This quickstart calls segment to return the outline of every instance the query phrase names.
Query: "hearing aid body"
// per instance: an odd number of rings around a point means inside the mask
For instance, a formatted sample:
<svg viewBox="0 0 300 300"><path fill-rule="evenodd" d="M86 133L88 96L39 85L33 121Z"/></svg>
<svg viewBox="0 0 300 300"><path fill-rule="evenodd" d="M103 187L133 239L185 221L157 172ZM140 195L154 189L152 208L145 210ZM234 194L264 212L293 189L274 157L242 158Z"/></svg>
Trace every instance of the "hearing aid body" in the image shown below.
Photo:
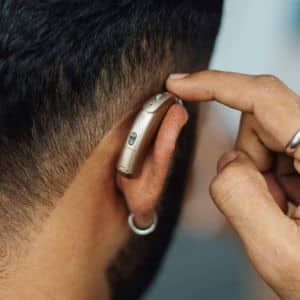
<svg viewBox="0 0 300 300"><path fill-rule="evenodd" d="M149 147L155 136L164 117L171 106L176 103L182 104L182 101L170 93L164 92L165 93L157 94L152 97L144 104L143 108L138 114L128 135L117 164L117 168L124 176L134 176L140 164L144 158Z"/></svg>

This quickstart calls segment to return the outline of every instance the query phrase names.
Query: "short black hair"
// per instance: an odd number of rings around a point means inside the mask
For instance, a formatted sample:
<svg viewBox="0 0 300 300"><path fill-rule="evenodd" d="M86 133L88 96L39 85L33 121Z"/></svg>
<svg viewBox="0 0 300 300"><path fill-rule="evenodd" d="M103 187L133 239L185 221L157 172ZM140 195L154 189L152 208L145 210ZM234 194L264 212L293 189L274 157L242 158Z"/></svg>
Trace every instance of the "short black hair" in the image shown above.
<svg viewBox="0 0 300 300"><path fill-rule="evenodd" d="M32 0L28 1L10 0L0 0L0 7L0 221L0 240L11 237L11 233L19 233L24 224L33 222L39 208L54 207L53 199L60 197L80 166L116 120L125 110L143 100L143 95L153 92L153 88L162 87L164 80L169 73L177 70L184 71L185 61L192 65L200 56L206 62L210 55L220 23L223 0L184 1L174 0L96 0L92 1L84 0Z"/></svg>

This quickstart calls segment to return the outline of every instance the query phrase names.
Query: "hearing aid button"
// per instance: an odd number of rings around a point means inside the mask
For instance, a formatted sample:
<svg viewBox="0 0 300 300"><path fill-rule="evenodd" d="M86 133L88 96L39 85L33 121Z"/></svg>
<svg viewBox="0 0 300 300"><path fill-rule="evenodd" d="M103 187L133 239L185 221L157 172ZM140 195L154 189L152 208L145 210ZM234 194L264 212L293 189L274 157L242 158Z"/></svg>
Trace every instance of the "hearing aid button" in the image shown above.
<svg viewBox="0 0 300 300"><path fill-rule="evenodd" d="M175 97L170 94L166 92L167 93L161 93L156 95L149 100L149 101L144 104L143 109L150 113L154 113L166 102L170 100L173 100L173 102L175 101Z"/></svg>
<svg viewBox="0 0 300 300"><path fill-rule="evenodd" d="M146 102L143 107L143 109L148 110L146 111L152 112L153 109L155 111L156 110L156 106L157 106L155 102L153 100L149 100L151 101Z"/></svg>
<svg viewBox="0 0 300 300"><path fill-rule="evenodd" d="M155 100L157 101L160 101L164 99L164 94L158 94L155 96Z"/></svg>
<svg viewBox="0 0 300 300"><path fill-rule="evenodd" d="M137 133L135 132L131 132L128 138L128 143L130 146L134 145L135 142L137 138Z"/></svg>
<svg viewBox="0 0 300 300"><path fill-rule="evenodd" d="M146 103L145 104L143 108L144 109L148 112L153 113L158 110L161 106L167 99L168 98L163 97L161 98L159 99L161 100L157 100L154 98L152 99Z"/></svg>

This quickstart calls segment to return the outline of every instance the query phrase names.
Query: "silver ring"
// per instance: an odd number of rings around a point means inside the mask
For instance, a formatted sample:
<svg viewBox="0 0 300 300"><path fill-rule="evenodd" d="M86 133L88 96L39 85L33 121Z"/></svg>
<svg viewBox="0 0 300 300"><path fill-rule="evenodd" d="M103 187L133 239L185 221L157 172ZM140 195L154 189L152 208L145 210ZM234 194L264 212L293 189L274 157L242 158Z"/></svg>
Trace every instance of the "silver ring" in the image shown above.
<svg viewBox="0 0 300 300"><path fill-rule="evenodd" d="M140 228L135 224L134 219L135 215L132 213L129 214L128 218L128 222L129 226L135 234L142 236L145 236L150 234L155 231L158 221L158 217L156 212L154 212L152 222L153 223L146 228Z"/></svg>
<svg viewBox="0 0 300 300"><path fill-rule="evenodd" d="M290 142L287 145L285 149L287 154L293 154L296 150L297 148L300 144L300 128L292 138Z"/></svg>

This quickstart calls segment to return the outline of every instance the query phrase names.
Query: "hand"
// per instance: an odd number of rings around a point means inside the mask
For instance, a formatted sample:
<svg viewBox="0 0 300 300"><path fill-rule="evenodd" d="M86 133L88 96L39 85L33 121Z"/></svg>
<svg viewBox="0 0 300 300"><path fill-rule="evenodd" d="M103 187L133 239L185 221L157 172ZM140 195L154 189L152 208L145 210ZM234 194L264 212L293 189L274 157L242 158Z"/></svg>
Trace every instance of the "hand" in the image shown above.
<svg viewBox="0 0 300 300"><path fill-rule="evenodd" d="M285 147L300 127L300 97L293 92L278 79L272 76L253 76L215 71L206 71L192 74L177 74L169 78L167 82L167 89L183 99L191 101L206 101L215 100L243 112L239 132L234 151L224 154L218 164L218 174L209 187L213 199L218 207L238 233L255 268L262 277L275 291L282 299L289 300L300 299L300 207L289 218L286 214L288 201L300 205L300 146L291 157L285 154Z"/></svg>

